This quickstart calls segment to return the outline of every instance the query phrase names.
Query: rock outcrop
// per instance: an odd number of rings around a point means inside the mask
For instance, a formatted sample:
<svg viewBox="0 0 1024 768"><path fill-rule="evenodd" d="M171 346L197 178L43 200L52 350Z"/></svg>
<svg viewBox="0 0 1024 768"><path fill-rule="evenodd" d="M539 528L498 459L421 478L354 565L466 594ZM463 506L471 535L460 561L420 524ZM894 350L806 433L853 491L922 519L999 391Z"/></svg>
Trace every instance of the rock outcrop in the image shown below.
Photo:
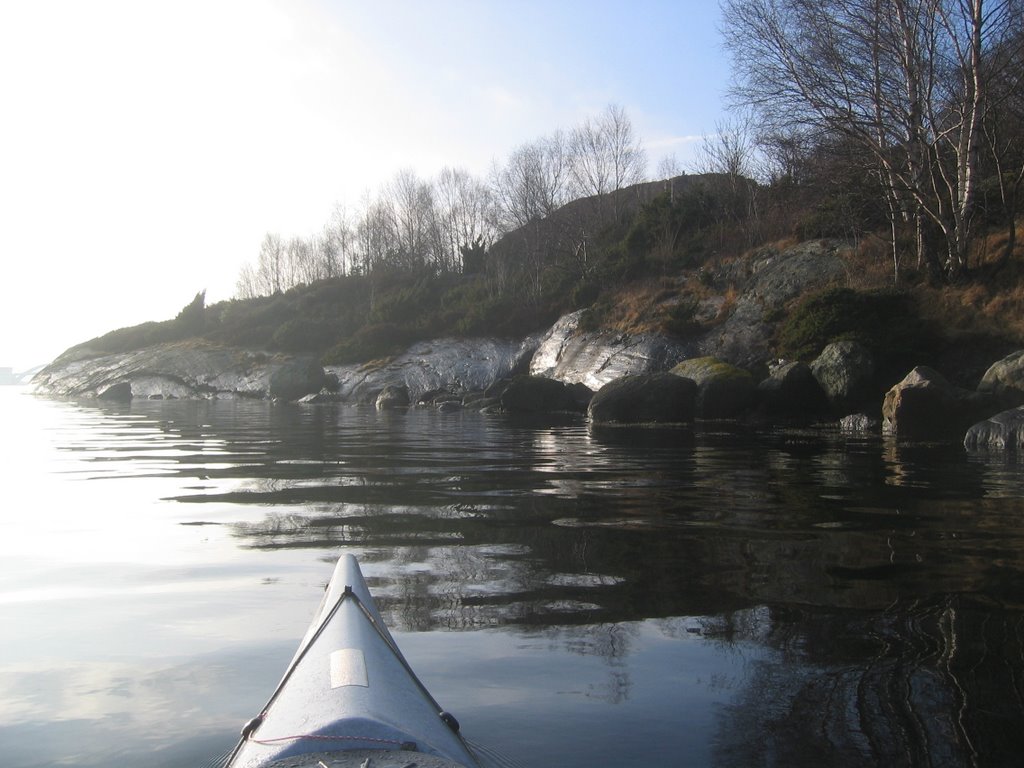
<svg viewBox="0 0 1024 768"><path fill-rule="evenodd" d="M607 332L583 332L578 329L582 310L563 317L542 337L530 364L530 374L559 380L568 383L581 383L596 391L609 382L625 376L665 371L689 355L693 347L668 337L656 334L618 334Z"/></svg>
<svg viewBox="0 0 1024 768"><path fill-rule="evenodd" d="M610 382L596 392L589 405L588 414L592 424L600 426L653 425L674 425L693 422L697 387L694 381L669 373L656 373L621 377Z"/></svg>
<svg viewBox="0 0 1024 768"><path fill-rule="evenodd" d="M743 368L755 368L773 358L772 340L775 328L775 315L789 302L801 294L816 287L822 288L845 278L845 266L839 254L840 243L832 241L814 241L800 244L781 251L766 249L752 262L751 273L731 313L722 324L711 330L700 343L701 353L719 358Z"/></svg>
<svg viewBox="0 0 1024 768"><path fill-rule="evenodd" d="M672 369L671 373L694 381L697 386L695 408L696 417L704 419L725 419L737 417L751 405L756 387L755 380L749 372L712 357L700 357L681 362Z"/></svg>
<svg viewBox="0 0 1024 768"><path fill-rule="evenodd" d="M415 344L402 354L388 360L345 366L328 366L325 370L337 379L336 399L353 403L374 403L378 395L388 386L406 386L411 402L417 402L428 393L448 392L457 395L485 390L496 382L526 367L537 344L537 339L531 338L521 342L483 338L471 339L443 339Z"/></svg>
<svg viewBox="0 0 1024 768"><path fill-rule="evenodd" d="M71 398L98 397L107 393L117 394L118 399L241 397L266 398L275 396L294 399L319 390L323 384L323 369L311 359L253 352L193 341L158 345L131 352L93 357L59 358L37 374L33 382L37 390L54 396Z"/></svg>

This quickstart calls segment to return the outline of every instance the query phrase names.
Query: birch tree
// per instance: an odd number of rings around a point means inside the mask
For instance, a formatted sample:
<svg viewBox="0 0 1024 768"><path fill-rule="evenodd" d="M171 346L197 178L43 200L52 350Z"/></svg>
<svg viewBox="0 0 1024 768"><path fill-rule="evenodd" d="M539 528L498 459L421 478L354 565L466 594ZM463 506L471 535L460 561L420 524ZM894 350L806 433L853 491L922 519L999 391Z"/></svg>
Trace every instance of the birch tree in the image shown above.
<svg viewBox="0 0 1024 768"><path fill-rule="evenodd" d="M1022 14L1022 0L723 0L725 42L732 54L735 73L733 99L756 110L766 128L841 134L861 144L874 158L894 215L915 223L920 257L951 279L957 279L967 270L976 194L980 143L990 104L986 96L994 74L986 66L988 53L1003 44ZM926 221L940 232L945 245L941 256L929 250L924 229Z"/></svg>

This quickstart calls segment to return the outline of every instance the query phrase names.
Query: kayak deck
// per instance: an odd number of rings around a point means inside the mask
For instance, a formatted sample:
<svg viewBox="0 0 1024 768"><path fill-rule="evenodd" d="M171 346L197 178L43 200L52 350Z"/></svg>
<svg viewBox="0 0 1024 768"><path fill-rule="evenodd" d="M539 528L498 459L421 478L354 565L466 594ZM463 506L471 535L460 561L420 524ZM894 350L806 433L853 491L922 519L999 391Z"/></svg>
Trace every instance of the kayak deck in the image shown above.
<svg viewBox="0 0 1024 768"><path fill-rule="evenodd" d="M355 751L323 753L311 753L270 763L265 768L462 768L457 764L444 758L412 752L372 750L359 750Z"/></svg>
<svg viewBox="0 0 1024 768"><path fill-rule="evenodd" d="M442 710L413 672L381 618L354 556L344 555L339 559L321 605L283 678L263 711L243 729L243 738L226 764L227 768L346 767L351 765L379 768L415 765L419 768L478 768L478 763L459 734L456 719Z"/></svg>

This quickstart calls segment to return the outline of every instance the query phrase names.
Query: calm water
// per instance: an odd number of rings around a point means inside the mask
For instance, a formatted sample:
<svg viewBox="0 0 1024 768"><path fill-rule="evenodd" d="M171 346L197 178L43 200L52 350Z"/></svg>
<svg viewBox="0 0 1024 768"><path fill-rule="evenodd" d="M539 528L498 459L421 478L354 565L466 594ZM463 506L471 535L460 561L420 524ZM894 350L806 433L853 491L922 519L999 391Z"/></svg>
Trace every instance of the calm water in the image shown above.
<svg viewBox="0 0 1024 768"><path fill-rule="evenodd" d="M232 746L239 726L261 708L303 634L339 552L356 554L400 645L435 697L461 720L464 734L526 766L1017 766L1024 747L1024 465L966 455L956 446L901 446L825 432L755 433L720 427L689 431L592 433L580 422L520 424L484 415L241 402L136 402L129 406L76 405L42 400L0 387L4 500L0 517L0 755L5 766L198 766Z"/></svg>

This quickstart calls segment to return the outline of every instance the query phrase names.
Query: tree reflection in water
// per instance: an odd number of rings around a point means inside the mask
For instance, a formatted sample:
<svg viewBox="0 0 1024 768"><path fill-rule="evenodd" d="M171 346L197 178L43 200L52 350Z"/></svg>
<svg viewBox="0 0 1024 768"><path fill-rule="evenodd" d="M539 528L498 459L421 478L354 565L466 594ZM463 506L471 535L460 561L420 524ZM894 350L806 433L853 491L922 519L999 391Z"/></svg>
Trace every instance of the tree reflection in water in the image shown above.
<svg viewBox="0 0 1024 768"><path fill-rule="evenodd" d="M853 766L874 765L938 766L1019 765L1024 694L1020 662L1024 655L1024 623L1020 614L994 618L986 607L968 598L953 597L939 602L897 602L881 613L850 614L787 608L774 616L765 640L774 652L769 660L758 662L740 699L723 713L715 745L716 766L805 765Z"/></svg>
<svg viewBox="0 0 1024 768"><path fill-rule="evenodd" d="M452 418L424 411L388 415L364 410L252 407L264 415L253 423L201 416L215 425L191 440L216 436L219 467L192 453L178 458L181 475L209 478L205 486L174 500L233 510L231 528L241 547L257 549L308 548L330 560L341 547L360 556L387 622L400 631L500 628L502 632L539 636L575 655L602 659L606 677L585 687L584 695L618 707L639 695L630 671L642 627L656 625L665 636L698 637L723 649L759 648L718 719L711 757L717 766L822 765L1019 766L1024 747L1024 629L1019 591L1024 575L1024 482L1019 474L964 455L958 446L909 446L815 430L763 433L718 424L680 431L590 433L582 423L521 426L469 413Z"/></svg>

